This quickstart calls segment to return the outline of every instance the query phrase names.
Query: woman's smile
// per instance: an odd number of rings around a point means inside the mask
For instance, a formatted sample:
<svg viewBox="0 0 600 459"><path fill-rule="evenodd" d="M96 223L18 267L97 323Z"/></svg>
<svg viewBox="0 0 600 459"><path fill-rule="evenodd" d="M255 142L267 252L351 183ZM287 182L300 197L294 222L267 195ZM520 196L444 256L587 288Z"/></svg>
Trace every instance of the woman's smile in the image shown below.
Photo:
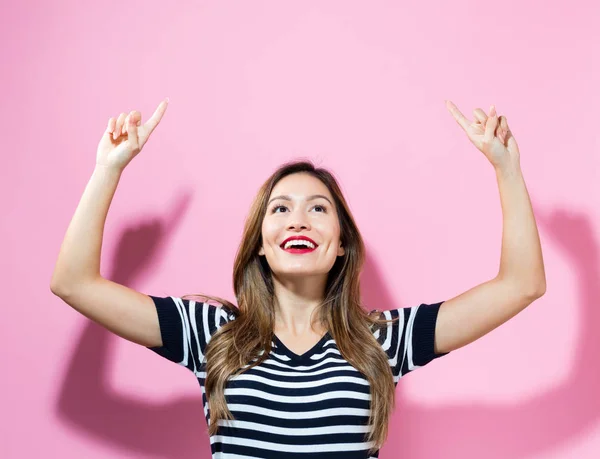
<svg viewBox="0 0 600 459"><path fill-rule="evenodd" d="M289 253L296 254L301 254L310 253L316 250L318 246L312 239L304 235L298 235L289 237L282 242L280 246L283 250Z"/></svg>
<svg viewBox="0 0 600 459"><path fill-rule="evenodd" d="M315 248L303 247L291 247L289 248L284 248L283 250L288 253L293 254L305 254L314 252L316 250L316 246Z"/></svg>

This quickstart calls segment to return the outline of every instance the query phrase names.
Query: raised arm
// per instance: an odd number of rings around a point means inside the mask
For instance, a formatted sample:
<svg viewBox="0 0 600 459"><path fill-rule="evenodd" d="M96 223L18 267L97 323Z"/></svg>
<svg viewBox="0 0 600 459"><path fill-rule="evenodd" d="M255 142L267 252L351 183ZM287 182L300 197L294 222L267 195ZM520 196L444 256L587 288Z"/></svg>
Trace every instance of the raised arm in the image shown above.
<svg viewBox="0 0 600 459"><path fill-rule="evenodd" d="M123 338L145 346L161 346L162 342L157 313L152 300L149 296L101 277L100 264L102 241L107 214L123 170L140 151L166 111L168 100L163 100L153 115L145 124L141 125L141 114L136 111L120 114L117 119L111 118L98 146L95 169L66 232L54 270L50 286L52 292L82 314Z"/></svg>
<svg viewBox="0 0 600 459"><path fill-rule="evenodd" d="M435 348L437 353L449 352L472 342L504 323L545 293L546 283L542 252L535 218L520 166L520 155L516 141L508 127L505 116L498 117L493 105L488 116L481 108L474 111L475 121L469 122L454 104L448 101L446 106L460 126L464 129L472 143L481 151L492 164L496 173L501 201L503 220L502 247L499 273L495 278L477 286L441 305L436 326Z"/></svg>

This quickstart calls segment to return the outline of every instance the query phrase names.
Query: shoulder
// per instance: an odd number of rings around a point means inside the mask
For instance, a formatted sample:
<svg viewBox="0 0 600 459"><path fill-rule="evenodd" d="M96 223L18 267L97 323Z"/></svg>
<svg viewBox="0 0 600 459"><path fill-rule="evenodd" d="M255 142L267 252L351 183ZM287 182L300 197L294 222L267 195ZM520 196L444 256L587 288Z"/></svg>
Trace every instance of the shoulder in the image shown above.
<svg viewBox="0 0 600 459"><path fill-rule="evenodd" d="M182 297L176 296L168 296L162 297L150 295L160 315L179 315L184 322L187 319L193 319L196 321L209 321L222 324L228 322L237 318L239 314L238 308L227 302L222 303L209 298L186 295Z"/></svg>
<svg viewBox="0 0 600 459"><path fill-rule="evenodd" d="M195 309L197 314L199 310L210 317L219 316L222 322L228 322L236 319L240 313L238 308L231 303L218 297L212 297L200 295L186 295L180 298L175 298L176 301L180 301L187 307L191 309Z"/></svg>

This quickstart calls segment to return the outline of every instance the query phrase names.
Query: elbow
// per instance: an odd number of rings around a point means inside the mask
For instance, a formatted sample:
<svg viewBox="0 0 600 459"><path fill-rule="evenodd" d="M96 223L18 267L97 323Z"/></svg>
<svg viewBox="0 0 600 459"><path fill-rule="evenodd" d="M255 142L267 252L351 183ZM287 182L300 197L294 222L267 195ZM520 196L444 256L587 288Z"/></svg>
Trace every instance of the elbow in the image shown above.
<svg viewBox="0 0 600 459"><path fill-rule="evenodd" d="M533 283L526 290L524 288L525 296L533 301L542 297L546 292L546 284L545 279L539 282Z"/></svg>
<svg viewBox="0 0 600 459"><path fill-rule="evenodd" d="M504 282L508 282L511 286L510 289L514 294L531 302L543 296L546 292L546 283L545 278L535 280L531 280L527 282L513 278L510 280L506 278L502 278Z"/></svg>
<svg viewBox="0 0 600 459"><path fill-rule="evenodd" d="M66 295L65 287L55 282L51 282L50 285L50 289L51 291L55 296L62 297Z"/></svg>
<svg viewBox="0 0 600 459"><path fill-rule="evenodd" d="M544 281L540 286L537 291L538 298L542 296L546 293L546 282Z"/></svg>
<svg viewBox="0 0 600 459"><path fill-rule="evenodd" d="M98 276L94 277L86 277L84 278L80 277L74 278L60 277L62 278L53 277L50 283L50 289L53 294L63 299L70 297L78 291L84 286L94 282L100 277Z"/></svg>
<svg viewBox="0 0 600 459"><path fill-rule="evenodd" d="M65 281L64 278L60 279L56 276L53 276L50 283L50 289L53 294L57 296L62 298L68 295L71 288L72 283Z"/></svg>
<svg viewBox="0 0 600 459"><path fill-rule="evenodd" d="M50 283L50 289L53 294L59 297L59 293L63 290L62 282L59 282L58 278L55 271L52 275L52 277Z"/></svg>
<svg viewBox="0 0 600 459"><path fill-rule="evenodd" d="M535 299L542 297L546 292L546 278L543 268L541 272L535 279L532 283L531 294Z"/></svg>

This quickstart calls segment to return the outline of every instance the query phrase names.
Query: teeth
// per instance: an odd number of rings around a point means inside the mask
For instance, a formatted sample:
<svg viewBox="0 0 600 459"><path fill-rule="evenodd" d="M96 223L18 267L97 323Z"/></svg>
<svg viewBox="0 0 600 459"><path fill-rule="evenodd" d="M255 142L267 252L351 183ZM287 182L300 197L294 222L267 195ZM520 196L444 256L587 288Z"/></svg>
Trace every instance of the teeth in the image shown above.
<svg viewBox="0 0 600 459"><path fill-rule="evenodd" d="M285 244L284 249L288 249L292 246L302 245L309 248L314 249L315 245L308 241L304 240L293 240L289 241Z"/></svg>

